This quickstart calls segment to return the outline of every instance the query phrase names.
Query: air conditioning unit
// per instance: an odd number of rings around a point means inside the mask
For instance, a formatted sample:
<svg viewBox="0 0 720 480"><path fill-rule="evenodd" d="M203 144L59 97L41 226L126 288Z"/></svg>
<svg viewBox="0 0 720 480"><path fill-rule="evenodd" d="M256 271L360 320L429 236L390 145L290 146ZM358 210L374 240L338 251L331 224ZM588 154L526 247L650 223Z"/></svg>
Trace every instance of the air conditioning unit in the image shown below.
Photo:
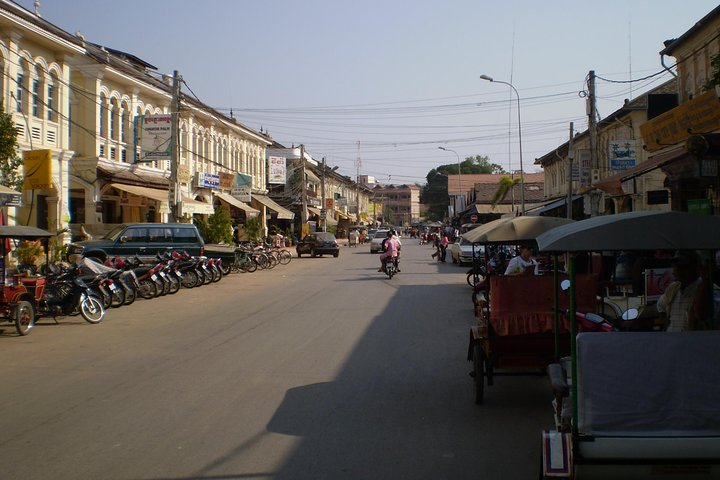
<svg viewBox="0 0 720 480"><path fill-rule="evenodd" d="M592 169L591 174L591 183L594 184L600 181L600 170L598 169Z"/></svg>

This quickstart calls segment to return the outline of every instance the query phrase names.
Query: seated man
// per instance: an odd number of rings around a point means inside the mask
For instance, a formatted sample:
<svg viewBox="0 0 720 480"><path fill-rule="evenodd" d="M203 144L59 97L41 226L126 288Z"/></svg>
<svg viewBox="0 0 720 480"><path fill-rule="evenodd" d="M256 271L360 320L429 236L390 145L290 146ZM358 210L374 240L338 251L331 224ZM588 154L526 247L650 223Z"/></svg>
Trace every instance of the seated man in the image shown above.
<svg viewBox="0 0 720 480"><path fill-rule="evenodd" d="M510 260L505 271L505 275L539 275L538 262L532 257L533 251L532 245L525 245L519 246L520 254Z"/></svg>
<svg viewBox="0 0 720 480"><path fill-rule="evenodd" d="M707 328L709 314L707 288L700 274L699 259L695 252L682 252L671 260L673 278L676 280L669 285L657 303L657 311L667 314L667 332L676 332Z"/></svg>
<svg viewBox="0 0 720 480"><path fill-rule="evenodd" d="M398 239L394 235L394 231L390 230L387 234L387 238L383 242L382 248L383 252L380 256L381 262L381 267L377 272L384 272L388 259L394 260L398 255L399 247L399 243Z"/></svg>

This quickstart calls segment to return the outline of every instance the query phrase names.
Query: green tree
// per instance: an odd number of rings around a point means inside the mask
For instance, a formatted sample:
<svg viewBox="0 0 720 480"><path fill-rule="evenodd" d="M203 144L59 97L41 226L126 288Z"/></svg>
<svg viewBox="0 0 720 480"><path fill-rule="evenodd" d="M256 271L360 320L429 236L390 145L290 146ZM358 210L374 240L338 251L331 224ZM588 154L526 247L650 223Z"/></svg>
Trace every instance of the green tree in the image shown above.
<svg viewBox="0 0 720 480"><path fill-rule="evenodd" d="M207 221L200 219L195 219L194 222L203 238L206 243L222 243L233 244L231 225L233 224L228 210L225 206L219 205L214 208L215 213L210 215Z"/></svg>
<svg viewBox="0 0 720 480"><path fill-rule="evenodd" d="M11 115L5 112L2 102L0 102L0 184L7 186L15 190L20 191L22 186L23 178L21 167L23 163L17 152L17 132Z"/></svg>
<svg viewBox="0 0 720 480"><path fill-rule="evenodd" d="M492 204L493 208L499 203L505 199L507 195L515 186L520 184L520 177L512 178L507 176L503 176L498 184L498 189L495 193L492 200Z"/></svg>
<svg viewBox="0 0 720 480"><path fill-rule="evenodd" d="M457 163L445 164L431 170L426 177L427 182L423 187L421 191L421 203L428 205L428 219L434 221L442 221L447 215L449 202L448 185L448 175L467 174L489 174L506 173L500 165L491 163L487 156L477 155L473 157L468 157L458 165Z"/></svg>
<svg viewBox="0 0 720 480"><path fill-rule="evenodd" d="M710 65L712 73L707 82L703 86L703 90L707 91L713 89L715 86L720 85L720 54L716 54L711 57L711 61Z"/></svg>

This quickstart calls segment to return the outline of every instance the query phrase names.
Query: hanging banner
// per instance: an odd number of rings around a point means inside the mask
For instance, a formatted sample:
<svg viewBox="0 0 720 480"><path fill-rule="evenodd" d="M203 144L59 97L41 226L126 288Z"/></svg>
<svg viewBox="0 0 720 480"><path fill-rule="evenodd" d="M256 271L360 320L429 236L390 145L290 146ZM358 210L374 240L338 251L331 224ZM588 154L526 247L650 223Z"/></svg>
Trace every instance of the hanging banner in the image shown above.
<svg viewBox="0 0 720 480"><path fill-rule="evenodd" d="M219 172L219 185L221 190L231 190L235 183L235 173Z"/></svg>
<svg viewBox="0 0 720 480"><path fill-rule="evenodd" d="M206 188L215 189L219 188L220 184L220 176L216 174L201 172L197 172L197 182L196 184L198 188Z"/></svg>
<svg viewBox="0 0 720 480"><path fill-rule="evenodd" d="M24 176L23 189L47 189L52 187L52 152L47 148L42 150L32 150L23 152L24 171Z"/></svg>
<svg viewBox="0 0 720 480"><path fill-rule="evenodd" d="M273 184L286 184L286 157L280 157L270 156L269 160L268 183Z"/></svg>
<svg viewBox="0 0 720 480"><path fill-rule="evenodd" d="M167 114L165 115L148 115L136 117L136 145L140 147L141 151L136 161L146 161L171 160L171 144L172 115Z"/></svg>
<svg viewBox="0 0 720 480"><path fill-rule="evenodd" d="M252 181L252 176L238 173L235 176L235 183L231 191L231 195L240 201L248 203L251 201Z"/></svg>

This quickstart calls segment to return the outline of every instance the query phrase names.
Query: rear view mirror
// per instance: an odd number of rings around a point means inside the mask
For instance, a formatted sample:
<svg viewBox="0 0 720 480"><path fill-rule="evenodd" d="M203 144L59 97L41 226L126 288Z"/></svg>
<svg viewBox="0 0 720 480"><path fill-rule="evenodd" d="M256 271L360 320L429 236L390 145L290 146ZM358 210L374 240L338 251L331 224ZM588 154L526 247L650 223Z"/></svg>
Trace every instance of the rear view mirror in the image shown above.
<svg viewBox="0 0 720 480"><path fill-rule="evenodd" d="M639 312L637 308L631 308L624 312L623 311L621 318L625 321L635 320L639 316Z"/></svg>
<svg viewBox="0 0 720 480"><path fill-rule="evenodd" d="M126 243L128 239L127 236L121 236L120 239L120 243Z"/></svg>

